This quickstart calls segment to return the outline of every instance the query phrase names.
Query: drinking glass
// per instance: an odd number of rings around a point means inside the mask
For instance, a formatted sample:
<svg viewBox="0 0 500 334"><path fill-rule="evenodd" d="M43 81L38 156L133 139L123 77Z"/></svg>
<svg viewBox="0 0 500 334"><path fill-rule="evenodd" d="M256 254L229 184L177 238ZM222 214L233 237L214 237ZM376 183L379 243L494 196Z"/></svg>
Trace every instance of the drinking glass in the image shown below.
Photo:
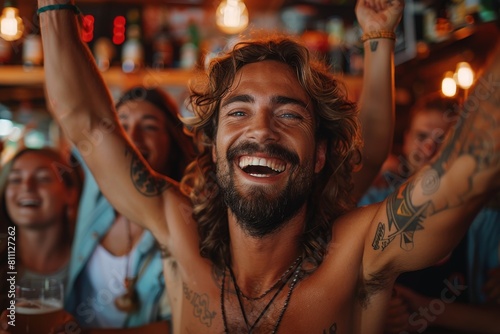
<svg viewBox="0 0 500 334"><path fill-rule="evenodd" d="M55 279L23 279L16 287L16 316L15 327L12 327L8 330L16 334L30 334L34 333L39 334L49 334L53 328L61 324L64 318L63 303L63 284L61 280Z"/></svg>

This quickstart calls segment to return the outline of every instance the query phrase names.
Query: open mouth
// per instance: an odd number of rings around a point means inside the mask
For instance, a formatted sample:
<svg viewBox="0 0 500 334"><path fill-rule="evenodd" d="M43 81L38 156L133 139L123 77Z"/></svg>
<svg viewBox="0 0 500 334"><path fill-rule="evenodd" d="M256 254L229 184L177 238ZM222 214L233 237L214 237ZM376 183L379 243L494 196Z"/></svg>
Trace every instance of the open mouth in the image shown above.
<svg viewBox="0 0 500 334"><path fill-rule="evenodd" d="M18 205L22 207L35 208L40 206L41 204L41 200L35 199L22 199L18 201Z"/></svg>
<svg viewBox="0 0 500 334"><path fill-rule="evenodd" d="M242 156L239 160L238 164L241 169L246 173L253 176L258 177L269 177L277 175L281 173L285 170L286 166L285 162L281 160L272 158L267 158L248 156Z"/></svg>

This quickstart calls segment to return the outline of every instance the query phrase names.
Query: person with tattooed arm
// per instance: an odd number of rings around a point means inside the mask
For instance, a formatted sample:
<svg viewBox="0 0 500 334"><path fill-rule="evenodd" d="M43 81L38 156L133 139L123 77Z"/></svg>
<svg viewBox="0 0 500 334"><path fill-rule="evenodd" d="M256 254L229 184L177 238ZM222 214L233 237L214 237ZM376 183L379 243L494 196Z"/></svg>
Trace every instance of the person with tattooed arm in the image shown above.
<svg viewBox="0 0 500 334"><path fill-rule="evenodd" d="M152 171L128 141L119 126L104 134L104 140L84 157L105 195L120 212L133 221L142 222L170 254L164 271L172 307L173 333L200 333L281 332L377 333L382 331L384 315L395 278L401 273L431 265L448 253L468 229L461 218L474 216L490 194L500 188L499 102L500 50L496 50L485 76L486 87L476 87L468 98L478 103L464 108L457 126L435 161L424 168L383 202L356 209L351 197L351 172L358 167L361 138L356 109L336 88L337 83L328 72L314 61L306 48L287 37L241 42L230 52L210 64L206 86L192 85L191 104L196 117L185 121L193 129L199 155L183 179L181 189L189 194L189 200L168 179ZM52 1L39 0L44 53L47 93L55 116L77 148L88 133L96 133L104 120L117 124L112 103L85 45L79 40L76 20L68 4L55 7ZM371 17L361 23L366 54L374 57L393 47L393 30L402 12L402 2L390 1L371 8ZM363 0L357 3L357 11L370 10Z"/></svg>
<svg viewBox="0 0 500 334"><path fill-rule="evenodd" d="M392 41L384 42L379 48L375 40L372 46L374 52L367 56L365 64L366 71L361 100L361 109L359 115L362 124L366 124L363 135L367 140L367 144L363 148L363 168L355 172L353 176L353 182L355 186L353 190L353 196L359 196L369 184L378 171L389 151L392 138L392 132L394 121L394 109L392 93L393 85L392 70ZM76 302L77 309L72 308L77 321L82 327L88 327L87 319L90 313ZM77 284L68 288L70 300L72 300L74 305L75 296L80 296L86 300L93 300L89 295L89 291L82 291ZM369 6L362 7L358 14L365 18L364 22L372 15L374 7L383 7L375 2ZM130 135L131 128L124 124L121 112L123 108L116 107L123 128ZM81 268L82 262L82 253L75 254L75 268ZM107 211L103 211L101 205L97 204L99 215L103 217L110 217ZM91 242L83 240L77 241L86 249L95 242ZM400 12L396 7L391 25L394 26ZM92 220L92 224L83 225L89 232L98 221ZM87 203L96 203L95 196L90 196L92 192L90 190ZM96 215L89 215L88 209L84 215L87 219L94 219ZM134 90L131 95L140 98L144 96ZM107 131L106 122L102 122L100 130ZM140 307L142 314L148 314L147 308ZM97 131L95 136L96 142L102 140ZM180 160L176 155L168 155L169 158ZM138 331L143 330L141 326L133 328ZM114 313L106 314L100 315L109 317ZM168 173L161 173L171 177L176 178ZM102 197L96 197L101 201L106 200ZM155 281L148 273L148 279ZM134 142L138 148L142 146ZM84 282L79 278L76 282ZM135 136L132 136L135 140L137 136L134 131ZM89 332L99 332L94 329ZM98 187L93 185L92 190ZM140 110L145 108L134 108ZM156 170L162 172L161 168ZM92 179L91 175L86 175Z"/></svg>

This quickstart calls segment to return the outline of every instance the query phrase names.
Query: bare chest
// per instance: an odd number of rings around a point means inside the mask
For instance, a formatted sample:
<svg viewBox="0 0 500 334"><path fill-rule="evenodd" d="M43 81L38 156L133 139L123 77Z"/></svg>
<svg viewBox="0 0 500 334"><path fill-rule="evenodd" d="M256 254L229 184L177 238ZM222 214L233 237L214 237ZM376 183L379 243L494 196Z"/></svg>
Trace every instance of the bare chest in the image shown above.
<svg viewBox="0 0 500 334"><path fill-rule="evenodd" d="M188 283L181 280L176 282L174 300L174 333L181 333L292 333L352 333L356 331L353 326L359 314L357 304L355 286L352 282L338 282L337 288L317 284L317 280L307 278L295 281L291 280L271 290L264 296L258 299L245 297L237 290L228 275L224 277L218 277L216 282L211 273L207 278L212 282L208 284L199 281ZM170 286L169 291L174 287Z"/></svg>

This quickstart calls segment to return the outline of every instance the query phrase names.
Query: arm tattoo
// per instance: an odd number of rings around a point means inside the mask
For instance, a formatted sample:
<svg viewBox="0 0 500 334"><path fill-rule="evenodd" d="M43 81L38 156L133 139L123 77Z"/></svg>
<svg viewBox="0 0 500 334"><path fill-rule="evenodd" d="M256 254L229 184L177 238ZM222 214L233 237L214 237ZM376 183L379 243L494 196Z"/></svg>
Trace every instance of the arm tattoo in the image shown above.
<svg viewBox="0 0 500 334"><path fill-rule="evenodd" d="M406 183L398 191L393 193L388 199L387 204L388 230L386 236L385 225L381 223L378 224L374 239L372 246L374 250L380 249L384 250L396 237L400 236L400 246L402 249L409 250L413 249L413 237L415 231L423 229L421 222L425 218L432 207L432 203L429 201L419 206L412 205L411 197L414 186L414 183Z"/></svg>
<svg viewBox="0 0 500 334"><path fill-rule="evenodd" d="M377 50L378 46L378 41L370 41L370 49L373 53L374 52Z"/></svg>
<svg viewBox="0 0 500 334"><path fill-rule="evenodd" d="M186 299L190 302L193 307L193 315L200 320L202 324L208 327L211 327L213 321L217 313L209 310L209 299L207 294L200 294L190 289L186 283L183 283L183 293Z"/></svg>
<svg viewBox="0 0 500 334"><path fill-rule="evenodd" d="M422 222L424 218L429 217L439 212L461 205L467 200L467 196L474 188L477 179L484 173L489 173L499 165L500 161L495 133L499 127L499 121L494 109L497 108L498 91L481 99L476 96L472 96L465 102L455 125L452 129L446 145L435 162L416 179L405 184L387 199L387 212L388 221L387 225L380 222L377 227L372 245L374 250L384 250L398 235L400 239L400 247L405 250L410 250L414 248L413 237L415 231L423 229ZM446 199L438 204L437 201L431 200L417 206L412 201L412 194L417 184L421 187L422 194L426 196L432 195L440 188L441 178L457 164L462 163L460 159L473 160L472 168L456 182L465 182L462 192L447 195ZM490 78L491 88L500 86L500 82L492 82Z"/></svg>
<svg viewBox="0 0 500 334"><path fill-rule="evenodd" d="M127 149L126 155L132 154L131 165L131 178L133 183L138 191L142 194L149 197L157 196L167 189L170 185L166 180L156 176L152 175L139 157L134 152Z"/></svg>

